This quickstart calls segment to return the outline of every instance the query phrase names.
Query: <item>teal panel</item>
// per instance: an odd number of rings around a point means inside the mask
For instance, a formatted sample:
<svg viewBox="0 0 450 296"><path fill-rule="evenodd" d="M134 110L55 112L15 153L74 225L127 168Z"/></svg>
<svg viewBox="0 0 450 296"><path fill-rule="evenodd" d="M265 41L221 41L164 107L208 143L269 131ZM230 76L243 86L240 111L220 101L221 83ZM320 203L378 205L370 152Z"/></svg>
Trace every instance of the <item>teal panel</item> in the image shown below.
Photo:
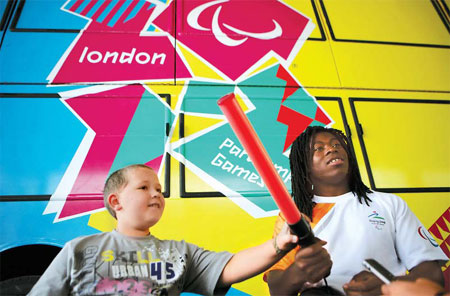
<svg viewBox="0 0 450 296"><path fill-rule="evenodd" d="M316 114L317 108L317 104L313 97L306 93L303 88L299 88L296 92L291 95L288 99L283 102L283 105L292 109L314 120Z"/></svg>
<svg viewBox="0 0 450 296"><path fill-rule="evenodd" d="M145 163L164 154L165 143L167 139L165 132L167 122L171 127L174 117L169 107L153 95L147 92L145 92L139 104L121 145L110 172L112 172L126 165L137 163Z"/></svg>
<svg viewBox="0 0 450 296"><path fill-rule="evenodd" d="M268 85L274 87L282 87L284 92L284 88L286 85L286 81L275 76L277 75L278 69L281 65L277 64L271 67L270 67L239 83L238 86L262 86L267 87Z"/></svg>
<svg viewBox="0 0 450 296"><path fill-rule="evenodd" d="M228 84L216 84L204 82L194 81L190 81L187 91L184 97L183 105L182 109L186 112L208 113L213 114L223 114L217 104L217 100L225 95L234 91L235 86Z"/></svg>

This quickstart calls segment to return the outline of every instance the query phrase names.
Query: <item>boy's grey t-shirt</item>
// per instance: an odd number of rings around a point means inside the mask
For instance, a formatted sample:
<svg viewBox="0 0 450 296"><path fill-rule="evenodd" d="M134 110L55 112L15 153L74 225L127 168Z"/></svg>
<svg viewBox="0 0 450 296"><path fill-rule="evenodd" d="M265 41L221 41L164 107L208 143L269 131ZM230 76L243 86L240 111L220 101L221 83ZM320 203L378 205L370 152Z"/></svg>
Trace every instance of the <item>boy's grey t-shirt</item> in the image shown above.
<svg viewBox="0 0 450 296"><path fill-rule="evenodd" d="M51 264L28 295L176 295L182 292L192 292L207 295L212 295L224 267L232 256L230 252L211 252L184 241L160 240L153 236L141 237L127 237L115 231L77 238L67 243Z"/></svg>

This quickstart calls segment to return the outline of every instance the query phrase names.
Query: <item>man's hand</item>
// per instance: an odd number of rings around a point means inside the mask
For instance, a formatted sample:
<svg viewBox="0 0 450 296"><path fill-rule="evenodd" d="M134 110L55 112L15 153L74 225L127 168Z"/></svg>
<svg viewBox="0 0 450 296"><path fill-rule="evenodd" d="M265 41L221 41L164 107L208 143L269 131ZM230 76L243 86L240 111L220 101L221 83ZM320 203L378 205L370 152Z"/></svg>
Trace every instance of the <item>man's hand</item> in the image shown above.
<svg viewBox="0 0 450 296"><path fill-rule="evenodd" d="M295 261L292 265L297 271L298 277L309 283L315 283L319 281L330 274L332 263L330 256L328 252L323 246L326 245L326 242L321 240L317 239L317 242L310 246L304 248L300 248L295 257Z"/></svg>
<svg viewBox="0 0 450 296"><path fill-rule="evenodd" d="M375 296L381 295L381 287L384 283L379 279L372 273L367 271L362 271L355 275L350 282L343 285L343 288L347 295L350 296L361 295L368 296L377 295Z"/></svg>

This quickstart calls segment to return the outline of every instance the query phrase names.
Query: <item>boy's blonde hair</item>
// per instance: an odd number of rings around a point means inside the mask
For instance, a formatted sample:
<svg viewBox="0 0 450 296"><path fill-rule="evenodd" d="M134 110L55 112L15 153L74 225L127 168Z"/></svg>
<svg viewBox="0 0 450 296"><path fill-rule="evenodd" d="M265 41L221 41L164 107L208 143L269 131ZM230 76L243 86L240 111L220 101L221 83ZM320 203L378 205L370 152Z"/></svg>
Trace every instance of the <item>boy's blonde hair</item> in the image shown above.
<svg viewBox="0 0 450 296"><path fill-rule="evenodd" d="M145 168L149 169L153 171L152 167L142 164L134 164L122 168L112 173L107 179L105 183L103 192L104 202L105 207L112 216L117 219L115 211L113 210L108 201L108 196L113 193L118 193L122 188L126 186L128 182L127 173L130 170L141 168Z"/></svg>

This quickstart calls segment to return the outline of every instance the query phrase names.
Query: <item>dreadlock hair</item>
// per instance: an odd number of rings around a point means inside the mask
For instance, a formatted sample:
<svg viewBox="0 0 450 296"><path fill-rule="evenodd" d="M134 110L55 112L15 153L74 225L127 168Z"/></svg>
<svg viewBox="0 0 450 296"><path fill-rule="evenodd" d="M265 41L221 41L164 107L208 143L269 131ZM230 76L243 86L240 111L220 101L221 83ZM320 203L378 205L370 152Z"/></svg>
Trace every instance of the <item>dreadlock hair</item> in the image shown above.
<svg viewBox="0 0 450 296"><path fill-rule="evenodd" d="M290 156L290 163L292 186L292 194L295 203L301 212L306 215L312 220L312 213L315 203L312 201L313 197L312 183L310 177L310 166L313 153L312 148L312 141L317 133L326 132L334 135L338 139L348 155L349 165L348 179L350 190L358 197L358 201L362 204L363 199L368 206L371 199L366 195L372 192L362 181L358 166L353 152L350 148L347 138L342 131L331 128L325 128L321 126L309 126L303 133L298 136L292 145Z"/></svg>

